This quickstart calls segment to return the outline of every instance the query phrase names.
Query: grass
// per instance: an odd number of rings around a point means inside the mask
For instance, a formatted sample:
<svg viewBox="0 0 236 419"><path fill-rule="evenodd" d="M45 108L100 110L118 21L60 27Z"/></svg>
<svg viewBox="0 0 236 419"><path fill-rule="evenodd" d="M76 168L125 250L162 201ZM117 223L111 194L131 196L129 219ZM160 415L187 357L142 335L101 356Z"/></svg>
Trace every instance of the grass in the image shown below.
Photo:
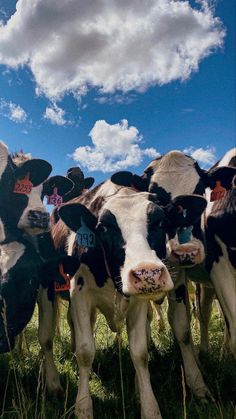
<svg viewBox="0 0 236 419"><path fill-rule="evenodd" d="M236 364L231 355L223 356L223 325L215 308L210 327L210 350L208 354L201 358L202 371L205 379L217 402L202 405L185 386L181 359L178 347L174 340L165 317L165 329L159 333L157 320L155 314L152 324L152 340L150 350L150 366L152 384L164 419L236 419L235 403L236 399ZM61 318L61 336L57 336L55 344L55 357L65 394L60 400L54 400L47 394L44 377L42 359L40 355L40 349L37 339L37 309L25 332L30 351L25 349L21 355L16 347L11 354L0 355L0 419L66 419L74 417L73 408L77 392L78 371L75 357L70 350L70 335L66 320L64 307ZM119 363L119 350L116 335L110 331L103 316L99 314L95 330L97 350L90 382L90 388L93 400L95 419L123 419L122 396ZM134 387L134 369L129 356L126 331L123 330L120 350L123 376L124 399L126 419L140 419L139 408L136 402ZM195 344L199 344L199 334L197 322L193 320L192 331Z"/></svg>

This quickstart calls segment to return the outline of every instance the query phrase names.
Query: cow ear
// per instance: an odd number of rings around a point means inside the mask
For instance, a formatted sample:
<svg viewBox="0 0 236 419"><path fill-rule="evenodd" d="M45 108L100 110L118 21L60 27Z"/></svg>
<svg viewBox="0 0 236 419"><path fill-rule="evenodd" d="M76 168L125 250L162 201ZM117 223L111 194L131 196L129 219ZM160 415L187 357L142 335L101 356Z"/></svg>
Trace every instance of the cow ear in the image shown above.
<svg viewBox="0 0 236 419"><path fill-rule="evenodd" d="M47 179L50 174L52 170L52 168L51 164L44 160L40 159L31 159L26 161L22 164L22 165L16 168L16 178L22 178L26 176L27 175L29 175L29 179L33 185L33 186L37 186L39 185Z"/></svg>
<svg viewBox="0 0 236 419"><path fill-rule="evenodd" d="M97 223L97 219L84 205L77 203L73 203L75 204L66 204L60 207L58 210L59 215L62 220L72 231L76 232L81 226L81 218L85 224L86 224L88 228L94 231Z"/></svg>
<svg viewBox="0 0 236 419"><path fill-rule="evenodd" d="M220 167L216 167L212 169L210 169L207 173L207 178L208 186L212 189L216 188L216 183L219 182L221 183L221 186L227 190L231 189L233 179L236 174L236 167L226 166L222 166Z"/></svg>
<svg viewBox="0 0 236 419"><path fill-rule="evenodd" d="M43 196L47 195L49 196L53 194L54 190L54 188L57 188L57 191L58 195L62 196L66 194L71 191L74 187L74 183L69 179L66 177L58 175L54 176L53 176L46 180L43 184Z"/></svg>
<svg viewBox="0 0 236 419"><path fill-rule="evenodd" d="M147 191L148 187L146 178L139 176L128 171L123 171L115 173L111 177L111 181L116 184L119 185L127 187L132 187L137 190L140 191Z"/></svg>
<svg viewBox="0 0 236 419"><path fill-rule="evenodd" d="M188 226L194 224L200 217L205 209L207 205L207 200L200 195L192 194L188 194L184 195L180 195L173 199L173 200L165 209L166 214L171 224L178 226Z"/></svg>

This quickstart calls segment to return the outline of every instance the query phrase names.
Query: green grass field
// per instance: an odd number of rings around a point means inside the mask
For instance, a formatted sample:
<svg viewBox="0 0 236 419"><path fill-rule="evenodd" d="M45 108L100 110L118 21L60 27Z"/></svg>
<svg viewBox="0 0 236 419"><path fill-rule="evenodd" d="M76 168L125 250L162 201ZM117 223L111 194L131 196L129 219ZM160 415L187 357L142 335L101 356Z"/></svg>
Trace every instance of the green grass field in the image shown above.
<svg viewBox="0 0 236 419"><path fill-rule="evenodd" d="M180 353L165 319L165 330L159 333L158 325L155 313L152 325L152 340L150 350L150 368L152 384L164 419L236 419L236 364L231 355L223 353L223 324L215 308L210 329L210 351L208 355L201 358L202 371L206 381L217 403L202 404L186 389L186 402L184 402L185 386L182 375L182 367ZM20 354L17 348L10 354L0 355L0 419L61 419L74 417L73 406L76 398L78 374L75 356L70 351L70 334L65 318L65 307L63 307L61 316L60 333L55 342L55 355L56 363L61 375L61 380L65 391L64 396L59 400L52 400L46 390L39 345L37 339L37 309L25 333L29 349ZM97 346L97 351L92 373L90 387L93 399L95 419L124 419L124 413L122 408L121 383L119 365L119 353L116 335L110 331L103 317L99 314L95 330ZM139 419L139 407L136 402L134 387L134 370L129 355L125 329L122 335L121 355L126 419ZM198 345L199 334L197 322L193 321L192 330L195 344Z"/></svg>

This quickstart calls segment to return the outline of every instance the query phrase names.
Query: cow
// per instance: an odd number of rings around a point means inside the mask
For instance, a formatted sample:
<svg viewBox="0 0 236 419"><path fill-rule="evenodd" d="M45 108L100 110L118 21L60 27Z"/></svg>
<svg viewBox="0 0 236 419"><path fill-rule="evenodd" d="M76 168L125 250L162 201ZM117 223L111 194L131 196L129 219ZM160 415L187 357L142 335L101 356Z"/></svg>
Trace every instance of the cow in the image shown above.
<svg viewBox="0 0 236 419"><path fill-rule="evenodd" d="M185 228L174 229L168 228L167 233L168 238L167 242L168 260L172 267L172 273L174 280L174 289L168 293L168 317L170 324L181 350L183 361L186 381L191 390L199 399L204 400L213 399L211 394L207 386L204 381L198 365L198 361L193 344L191 335L188 290L186 284L187 279L191 274L192 278L196 269L204 263L205 257L204 237L201 225L201 216L206 206L193 203L192 207L186 212L181 204L179 204L179 211L185 218ZM203 170L193 158L180 151L173 150L154 160L148 165L141 176L127 172L118 172L112 176L112 180L121 185L131 186L140 191L148 191L157 195L159 205L168 207L169 203L179 195L186 194L196 194L201 196L205 193L205 189L211 184L208 172Z"/></svg>
<svg viewBox="0 0 236 419"><path fill-rule="evenodd" d="M75 348L80 374L79 386L76 402L76 414L80 419L92 418L92 403L88 386L90 372L95 353L93 330L97 308L104 314L111 329L119 333L122 323L126 321L131 356L136 372L136 377L140 398L142 418L147 419L161 418L159 407L152 390L148 368L148 338L150 334L148 318L151 300L161 300L173 287L173 282L164 261L166 254L166 228L173 229L185 224L185 217L179 211L179 207L190 212L194 202L204 209L206 204L204 198L197 196L189 197L183 196L170 203L166 211L156 204L156 195L148 192L139 193L128 187L121 187L108 180L82 196L61 206L58 211L61 219L52 230L55 246L60 248L60 242L66 232L65 225L71 230L67 238L67 254L80 257L80 268L71 282L70 302L70 311L75 337ZM86 247L81 253L81 245Z"/></svg>
<svg viewBox="0 0 236 419"><path fill-rule="evenodd" d="M55 186L60 187L67 192L74 185L67 179L62 181L62 177L55 176L42 183L48 176L51 170L51 165L44 160L34 159L22 161L16 165L7 148L1 141L0 146L0 276L0 353L10 351L14 346L15 338L24 328L32 316L40 282L45 287L49 285L53 274L59 281L63 280L59 266L60 262L67 273L73 273L78 267L77 261L75 269L70 259L56 257L49 262L44 263L31 241L25 233L35 234L46 230L50 227L48 214L43 205L39 195L46 193L50 194ZM65 188L65 181L68 186Z"/></svg>
<svg viewBox="0 0 236 419"><path fill-rule="evenodd" d="M207 351L209 346L208 331L212 302L215 295L217 296L225 321L229 347L236 360L236 233L236 148L228 151L224 156L209 172L211 179L213 192L208 188L207 195L208 203L205 218L205 225L207 254L205 264L205 271L209 277L210 283L206 285L202 284L200 290L200 302L199 313L201 336L201 342L200 349L205 352Z"/></svg>

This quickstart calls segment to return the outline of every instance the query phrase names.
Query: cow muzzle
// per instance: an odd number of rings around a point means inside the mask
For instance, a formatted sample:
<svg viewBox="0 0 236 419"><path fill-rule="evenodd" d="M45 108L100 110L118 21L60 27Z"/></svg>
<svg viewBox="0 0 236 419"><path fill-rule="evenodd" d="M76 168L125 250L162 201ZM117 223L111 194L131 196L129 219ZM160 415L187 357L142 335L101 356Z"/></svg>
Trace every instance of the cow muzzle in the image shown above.
<svg viewBox="0 0 236 419"><path fill-rule="evenodd" d="M38 229L46 231L50 228L50 216L48 212L44 212L40 211L31 210L28 212L28 216L29 228L32 229Z"/></svg>
<svg viewBox="0 0 236 419"><path fill-rule="evenodd" d="M169 245L170 250L168 260L172 263L179 266L186 267L192 267L199 264L203 262L205 257L205 253L203 245L199 240L194 239L188 243L182 244L176 243L175 242L173 246Z"/></svg>
<svg viewBox="0 0 236 419"><path fill-rule="evenodd" d="M134 268L130 270L128 280L129 285L128 287L133 291L128 293L130 294L146 296L150 296L169 291L173 288L174 285L172 281L168 271L164 264L149 264L145 263L138 265Z"/></svg>

